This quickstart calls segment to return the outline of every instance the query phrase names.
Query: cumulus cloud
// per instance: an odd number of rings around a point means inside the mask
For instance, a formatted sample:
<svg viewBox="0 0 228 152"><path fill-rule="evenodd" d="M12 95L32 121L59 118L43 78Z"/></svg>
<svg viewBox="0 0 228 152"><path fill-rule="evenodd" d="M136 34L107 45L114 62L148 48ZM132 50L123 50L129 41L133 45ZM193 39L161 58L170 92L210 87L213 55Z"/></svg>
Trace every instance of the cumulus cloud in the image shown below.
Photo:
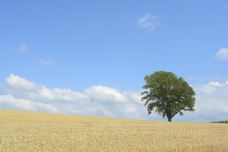
<svg viewBox="0 0 228 152"><path fill-rule="evenodd" d="M29 100L25 99L22 99L16 98L11 95L1 95L0 98L0 106L1 108L12 109L21 109L31 111L45 111L54 112L54 113L58 112L58 109L52 105L50 104L45 104L37 102L33 102Z"/></svg>
<svg viewBox="0 0 228 152"><path fill-rule="evenodd" d="M51 112L68 113L86 115L90 115L107 116L114 117L137 118L144 118L146 112L143 106L141 105L139 95L141 93L135 92L128 92L120 91L116 89L100 85L92 86L81 91L75 91L71 89L63 88L49 88L43 85L41 85L14 74L10 74L6 79L5 83L5 94L0 95L0 107L4 108L21 109L33 111L44 111Z"/></svg>
<svg viewBox="0 0 228 152"><path fill-rule="evenodd" d="M228 60L228 48L221 48L216 54L216 58L220 60Z"/></svg>
<svg viewBox="0 0 228 152"><path fill-rule="evenodd" d="M206 121L219 120L223 120L228 118L228 83L226 82L220 82L212 81L205 84L196 86L195 89L195 90L197 94L196 109L195 107L196 110L192 116L189 117L194 117L191 119Z"/></svg>
<svg viewBox="0 0 228 152"><path fill-rule="evenodd" d="M9 88L20 89L32 90L37 89L37 85L33 82L25 79L25 78L12 74L10 74L6 79L6 83Z"/></svg>
<svg viewBox="0 0 228 152"><path fill-rule="evenodd" d="M57 88L53 88L53 89L45 87L46 86L40 86L39 89L38 89L33 92L28 92L28 97L34 100L54 101L74 102L84 102L88 100L88 97L83 94L79 92L76 92L70 89L68 89L62 88L64 89Z"/></svg>
<svg viewBox="0 0 228 152"><path fill-rule="evenodd" d="M137 22L139 26L142 26L140 27L144 28L151 30L154 30L159 25L159 21L157 16L149 14L145 14L145 15L139 18Z"/></svg>
<svg viewBox="0 0 228 152"><path fill-rule="evenodd" d="M0 108L9 109L20 109L32 111L42 111L58 113L63 113L85 115L90 115L114 117L141 119L161 119L161 116L154 114L148 116L144 103L140 100L141 96L139 91L121 91L110 87L98 85L92 86L81 91L77 91L67 88L48 88L47 86L41 85L14 74L11 74L6 78L4 90L2 95L0 95ZM196 99L195 112L189 112L185 113L184 117L175 117L176 120L187 121L203 121L222 120L228 118L228 81L224 82L212 81L207 83L193 86L196 93Z"/></svg>
<svg viewBox="0 0 228 152"><path fill-rule="evenodd" d="M23 43L20 43L20 45L18 49L19 52L22 53L27 53L29 50L27 44L25 42L21 42Z"/></svg>
<svg viewBox="0 0 228 152"><path fill-rule="evenodd" d="M117 102L122 103L127 102L127 98L122 94L116 90L108 87L97 85L99 86L92 86L92 87L85 90L85 92L88 96L89 97L93 99L94 100L98 100L104 102Z"/></svg>

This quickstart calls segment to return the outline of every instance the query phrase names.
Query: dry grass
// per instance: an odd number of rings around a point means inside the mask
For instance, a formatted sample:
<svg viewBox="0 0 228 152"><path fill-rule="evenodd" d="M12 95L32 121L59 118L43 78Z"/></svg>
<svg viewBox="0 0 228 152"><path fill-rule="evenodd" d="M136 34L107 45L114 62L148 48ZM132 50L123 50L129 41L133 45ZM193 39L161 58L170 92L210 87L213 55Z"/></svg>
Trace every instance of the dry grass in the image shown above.
<svg viewBox="0 0 228 152"><path fill-rule="evenodd" d="M194 123L177 123L155 122L118 119L113 119L90 117L63 115L58 115L42 113L35 113L0 110L0 151L3 152L228 152L228 124Z"/></svg>

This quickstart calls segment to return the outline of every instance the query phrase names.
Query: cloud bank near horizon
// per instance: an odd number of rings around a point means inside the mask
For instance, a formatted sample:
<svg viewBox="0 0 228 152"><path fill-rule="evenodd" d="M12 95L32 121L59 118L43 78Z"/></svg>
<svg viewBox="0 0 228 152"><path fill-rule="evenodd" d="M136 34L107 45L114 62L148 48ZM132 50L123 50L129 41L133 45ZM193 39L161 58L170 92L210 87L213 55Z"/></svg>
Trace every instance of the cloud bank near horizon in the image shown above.
<svg viewBox="0 0 228 152"><path fill-rule="evenodd" d="M81 91L76 91L66 88L49 88L43 85L41 85L22 77L14 74L11 74L6 78L2 93L0 96L0 109L18 109L30 111L61 113L69 114L90 115L110 117L128 118L137 119L153 119L158 120L162 118L156 114L148 115L143 103L140 99L140 91L120 91L110 87L98 85L92 86ZM223 83L215 81L213 81L206 84L194 86L197 95L196 98L196 105L195 107L196 111L192 113L188 112L182 117L177 116L174 120L189 121L202 121L223 120L228 118L228 81Z"/></svg>
<svg viewBox="0 0 228 152"><path fill-rule="evenodd" d="M140 100L140 93L136 92L130 92L120 91L116 89L104 86L98 85L87 88L82 91L75 91L71 89L65 88L49 88L43 85L41 85L14 74L10 74L6 79L4 86L4 94L0 95L0 107L7 109L19 109L31 111L38 111L58 113L74 114L87 115L91 115L113 117L118 117L131 118L142 119L146 115L147 115L143 104Z"/></svg>

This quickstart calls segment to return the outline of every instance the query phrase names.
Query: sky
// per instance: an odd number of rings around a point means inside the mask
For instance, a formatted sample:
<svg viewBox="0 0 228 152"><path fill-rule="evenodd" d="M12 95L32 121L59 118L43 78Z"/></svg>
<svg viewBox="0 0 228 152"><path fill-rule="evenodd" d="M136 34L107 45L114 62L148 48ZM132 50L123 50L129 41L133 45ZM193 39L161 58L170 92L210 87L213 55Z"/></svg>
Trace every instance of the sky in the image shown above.
<svg viewBox="0 0 228 152"><path fill-rule="evenodd" d="M228 31L228 0L193 0L189 1L177 0L168 1L160 0L137 0L133 1L127 0L99 0L95 1L81 0L51 0L47 1L15 0L2 0L0 6L0 109L16 109L32 111L43 111L47 112L114 117L137 119L163 120L161 116L154 114L148 116L145 108L140 100L140 93L144 84L144 76L160 70L171 71L184 78L194 89L196 93L196 111L192 113L187 113L182 117L176 116L175 121L208 121L224 119L228 119L228 43L227 39Z"/></svg>

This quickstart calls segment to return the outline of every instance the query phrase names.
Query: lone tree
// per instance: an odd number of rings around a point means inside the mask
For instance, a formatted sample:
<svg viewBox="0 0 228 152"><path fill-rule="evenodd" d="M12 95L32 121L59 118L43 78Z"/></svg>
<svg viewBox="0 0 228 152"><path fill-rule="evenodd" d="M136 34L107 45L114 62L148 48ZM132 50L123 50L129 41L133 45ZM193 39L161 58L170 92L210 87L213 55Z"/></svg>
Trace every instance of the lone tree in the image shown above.
<svg viewBox="0 0 228 152"><path fill-rule="evenodd" d="M173 117L178 113L182 116L183 115L183 111L194 111L195 97L195 93L194 91L183 78L179 77L178 77L173 73L171 72L159 71L149 75L145 76L145 78L146 84L143 86L144 90L141 94L143 95L142 100L143 101L145 101L145 105L147 109L149 115L153 110L159 114L162 115L163 118L167 118L169 122L171 122Z"/></svg>

